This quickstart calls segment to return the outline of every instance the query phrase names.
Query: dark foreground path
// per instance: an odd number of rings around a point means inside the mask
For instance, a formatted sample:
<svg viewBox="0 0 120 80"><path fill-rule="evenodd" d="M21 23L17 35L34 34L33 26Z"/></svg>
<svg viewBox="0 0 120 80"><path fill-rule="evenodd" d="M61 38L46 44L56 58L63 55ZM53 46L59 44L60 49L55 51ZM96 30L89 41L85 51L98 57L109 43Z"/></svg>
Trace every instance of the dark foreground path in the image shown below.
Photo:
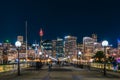
<svg viewBox="0 0 120 80"><path fill-rule="evenodd" d="M23 71L21 71L21 75L19 76L17 76L17 73L11 72L10 74L2 75L0 76L0 80L120 80L120 77L118 76L108 74L107 76L103 76L103 74L99 72L86 70L84 69L75 68L71 66L61 67L56 66L52 67L52 70L50 71L48 71L48 67L46 66L45 66L40 70L35 70L34 68L30 68Z"/></svg>

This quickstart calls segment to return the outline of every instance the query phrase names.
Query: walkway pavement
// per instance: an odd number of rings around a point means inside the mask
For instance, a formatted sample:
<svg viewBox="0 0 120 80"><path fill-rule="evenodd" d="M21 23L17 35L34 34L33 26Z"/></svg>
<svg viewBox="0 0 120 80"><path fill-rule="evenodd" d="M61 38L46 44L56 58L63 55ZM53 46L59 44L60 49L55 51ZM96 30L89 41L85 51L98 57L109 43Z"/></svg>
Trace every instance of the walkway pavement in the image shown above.
<svg viewBox="0 0 120 80"><path fill-rule="evenodd" d="M101 73L96 71L91 71L83 69L77 68L71 66L61 67L57 66L53 66L51 71L48 71L48 67L46 66L45 66L40 70L36 70L33 68L31 68L21 71L21 75L19 76L17 76L17 73L13 73L5 75L1 75L0 78L0 80L118 80L120 79L120 75L118 76L112 75L107 72L108 73L107 76L105 76Z"/></svg>

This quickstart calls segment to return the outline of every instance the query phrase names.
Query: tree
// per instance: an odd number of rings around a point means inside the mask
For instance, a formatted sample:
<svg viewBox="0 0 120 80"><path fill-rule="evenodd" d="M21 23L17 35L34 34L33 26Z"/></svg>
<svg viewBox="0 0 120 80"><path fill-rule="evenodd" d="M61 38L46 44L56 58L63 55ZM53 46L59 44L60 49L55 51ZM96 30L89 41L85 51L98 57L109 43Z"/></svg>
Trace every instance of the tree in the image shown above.
<svg viewBox="0 0 120 80"><path fill-rule="evenodd" d="M107 60L107 62L111 63L115 60L114 57L110 56L109 56Z"/></svg>
<svg viewBox="0 0 120 80"><path fill-rule="evenodd" d="M97 51L93 57L94 59L95 57L95 61L98 62L102 62L102 60L105 56L104 52L102 51Z"/></svg>

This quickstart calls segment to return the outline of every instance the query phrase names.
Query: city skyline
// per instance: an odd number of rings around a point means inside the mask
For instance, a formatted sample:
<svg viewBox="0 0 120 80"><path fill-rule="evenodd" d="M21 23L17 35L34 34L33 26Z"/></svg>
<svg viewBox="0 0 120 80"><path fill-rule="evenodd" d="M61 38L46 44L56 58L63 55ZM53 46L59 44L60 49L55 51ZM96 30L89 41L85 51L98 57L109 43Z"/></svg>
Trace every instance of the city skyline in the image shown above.
<svg viewBox="0 0 120 80"><path fill-rule="evenodd" d="M112 1L108 0L102 0L98 1L94 0L91 1L87 0L83 1L77 0L59 0L61 1L51 0L38 1L28 0L14 0L8 1L10 0L3 0L5 1L1 1L0 6L1 13L0 18L0 29L1 27L0 36L0 42L4 40L8 39L13 42L14 42L17 40L17 36L19 35L23 35L25 39L25 21L29 22L28 23L28 42L32 42L36 40L40 40L39 32L41 27L43 29L44 33L43 39L56 39L57 37L64 38L64 36L69 35L75 36L78 38L77 42L82 42L83 37L87 36L90 37L94 33L98 35L98 41L107 40L108 40L110 44L113 44L116 48L117 44L117 40L120 36L119 28L120 24L119 25L120 18L120 14L119 16L120 10L119 12L120 5L118 4L119 2Z"/></svg>

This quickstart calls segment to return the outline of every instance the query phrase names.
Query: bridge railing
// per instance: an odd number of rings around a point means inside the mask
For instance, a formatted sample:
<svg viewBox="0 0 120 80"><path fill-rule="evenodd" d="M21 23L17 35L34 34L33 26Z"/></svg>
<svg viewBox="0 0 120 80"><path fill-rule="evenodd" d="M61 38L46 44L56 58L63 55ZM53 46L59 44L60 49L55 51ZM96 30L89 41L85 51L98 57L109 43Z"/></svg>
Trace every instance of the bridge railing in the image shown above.
<svg viewBox="0 0 120 80"><path fill-rule="evenodd" d="M81 64L73 63L76 65L81 68L85 68L98 69L103 69L104 68L104 64L102 63L94 63L90 62L92 63L82 62ZM106 70L113 70L113 65L109 63L107 63L106 66ZM118 70L116 71L120 72L120 63L117 68Z"/></svg>
<svg viewBox="0 0 120 80"><path fill-rule="evenodd" d="M0 67L0 72L15 71L18 69L18 64L16 63L11 63L9 64L1 64ZM20 69L24 69L30 66L29 62L24 62L20 63Z"/></svg>

